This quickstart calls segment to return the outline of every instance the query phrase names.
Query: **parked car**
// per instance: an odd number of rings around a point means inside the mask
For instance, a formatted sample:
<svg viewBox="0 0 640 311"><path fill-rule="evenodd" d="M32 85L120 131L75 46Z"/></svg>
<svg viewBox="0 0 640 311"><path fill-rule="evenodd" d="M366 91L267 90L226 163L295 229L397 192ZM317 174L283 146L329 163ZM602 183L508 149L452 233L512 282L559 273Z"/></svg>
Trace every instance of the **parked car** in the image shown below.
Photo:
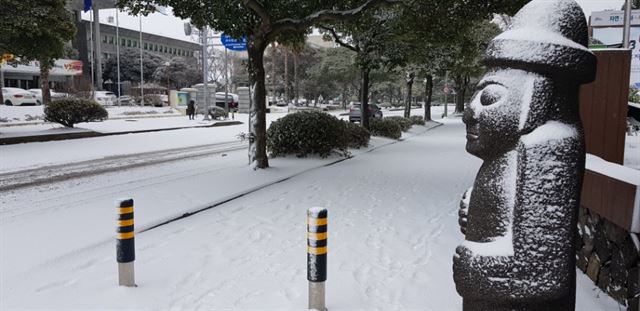
<svg viewBox="0 0 640 311"><path fill-rule="evenodd" d="M237 94L231 93L227 93L227 101L230 109L237 109L238 107L239 96ZM216 100L216 106L220 107L224 107L225 99L225 92L218 92L215 94Z"/></svg>
<svg viewBox="0 0 640 311"><path fill-rule="evenodd" d="M112 105L116 104L117 100L117 99L116 95L112 92L106 91L94 91L93 94L93 99L98 103L104 106Z"/></svg>
<svg viewBox="0 0 640 311"><path fill-rule="evenodd" d="M352 122L360 122L361 120L361 104L359 103L352 102L352 104L349 111L349 121ZM370 117L375 118L382 118L383 116L382 112L379 106L375 104L369 104L368 107L368 112Z"/></svg>
<svg viewBox="0 0 640 311"><path fill-rule="evenodd" d="M124 96L120 96L117 101L119 105L130 105L135 102L134 101L134 100L131 96L127 95L122 95Z"/></svg>
<svg viewBox="0 0 640 311"><path fill-rule="evenodd" d="M42 90L37 88L33 88L28 90L27 91L31 93L36 97L37 103L38 105L42 105L43 101ZM57 99L69 97L69 94L65 93L57 92L50 90L50 94L51 98L52 101Z"/></svg>
<svg viewBox="0 0 640 311"><path fill-rule="evenodd" d="M1 89L2 91L5 105L15 105L19 106L26 105L37 105L38 103L35 95L21 88L6 87Z"/></svg>

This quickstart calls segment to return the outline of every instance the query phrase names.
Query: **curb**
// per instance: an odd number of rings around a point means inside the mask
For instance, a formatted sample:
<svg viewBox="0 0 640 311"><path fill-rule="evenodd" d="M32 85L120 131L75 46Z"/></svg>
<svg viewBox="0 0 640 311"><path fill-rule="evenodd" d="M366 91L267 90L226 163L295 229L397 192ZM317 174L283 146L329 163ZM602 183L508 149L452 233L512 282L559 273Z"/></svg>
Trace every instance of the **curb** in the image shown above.
<svg viewBox="0 0 640 311"><path fill-rule="evenodd" d="M167 128L158 129L138 130L115 132L102 133L89 130L81 132L56 134L12 137L6 138L0 138L0 145L8 145L24 143L39 142L55 141L73 139L88 138L119 135L143 133L176 130L183 129L204 128L239 125L244 123L240 121L221 121L209 125L197 126L191 126Z"/></svg>

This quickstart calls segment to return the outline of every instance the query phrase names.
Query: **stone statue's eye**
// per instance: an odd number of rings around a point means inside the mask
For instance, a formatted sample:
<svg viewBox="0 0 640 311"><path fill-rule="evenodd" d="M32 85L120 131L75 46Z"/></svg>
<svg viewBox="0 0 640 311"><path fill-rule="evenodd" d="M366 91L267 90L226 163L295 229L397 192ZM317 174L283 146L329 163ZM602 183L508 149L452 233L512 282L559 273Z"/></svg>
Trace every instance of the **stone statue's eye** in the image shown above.
<svg viewBox="0 0 640 311"><path fill-rule="evenodd" d="M497 84L490 84L485 87L481 92L480 99L482 106L486 106L494 104L501 100L505 93L504 87Z"/></svg>

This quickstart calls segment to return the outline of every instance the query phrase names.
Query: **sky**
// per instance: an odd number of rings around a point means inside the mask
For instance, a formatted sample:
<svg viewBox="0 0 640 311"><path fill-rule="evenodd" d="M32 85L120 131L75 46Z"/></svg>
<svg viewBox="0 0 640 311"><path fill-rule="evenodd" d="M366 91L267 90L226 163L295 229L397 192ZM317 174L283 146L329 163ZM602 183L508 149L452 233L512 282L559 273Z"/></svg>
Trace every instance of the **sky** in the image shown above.
<svg viewBox="0 0 640 311"><path fill-rule="evenodd" d="M186 36L184 33L184 23L188 21L173 16L171 8L168 8L166 16L159 13L155 13L142 18L143 32L147 32L172 38L189 41L197 41L197 36ZM618 10L623 6L624 0L576 0L583 9L588 17L593 11L612 10ZM119 16L120 27L135 30L139 30L139 21L137 17L129 15L125 13L120 13ZM100 10L100 18L102 23L108 23L109 16L114 17L115 21L115 9ZM90 16L89 12L81 14L84 20L89 20ZM113 21L112 25L116 25Z"/></svg>

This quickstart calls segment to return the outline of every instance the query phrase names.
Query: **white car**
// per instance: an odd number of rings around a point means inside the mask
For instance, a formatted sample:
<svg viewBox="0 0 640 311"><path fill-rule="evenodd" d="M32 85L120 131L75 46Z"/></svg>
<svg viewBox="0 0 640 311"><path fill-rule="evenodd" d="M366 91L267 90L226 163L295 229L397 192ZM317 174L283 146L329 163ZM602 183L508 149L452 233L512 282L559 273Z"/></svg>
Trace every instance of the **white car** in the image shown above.
<svg viewBox="0 0 640 311"><path fill-rule="evenodd" d="M43 100L42 99L42 90L40 89L32 88L34 89L30 89L27 91L31 93L36 97L37 103L38 105L42 105ZM68 94L64 93L55 92L50 90L50 95L52 100L68 97Z"/></svg>
<svg viewBox="0 0 640 311"><path fill-rule="evenodd" d="M26 105L38 105L37 101L36 96L29 92L25 90L20 88L7 87L2 89L2 91L5 105L15 105L19 106Z"/></svg>
<svg viewBox="0 0 640 311"><path fill-rule="evenodd" d="M113 105L117 103L117 97L113 92L105 91L95 91L94 94L93 99L98 103L105 106Z"/></svg>

